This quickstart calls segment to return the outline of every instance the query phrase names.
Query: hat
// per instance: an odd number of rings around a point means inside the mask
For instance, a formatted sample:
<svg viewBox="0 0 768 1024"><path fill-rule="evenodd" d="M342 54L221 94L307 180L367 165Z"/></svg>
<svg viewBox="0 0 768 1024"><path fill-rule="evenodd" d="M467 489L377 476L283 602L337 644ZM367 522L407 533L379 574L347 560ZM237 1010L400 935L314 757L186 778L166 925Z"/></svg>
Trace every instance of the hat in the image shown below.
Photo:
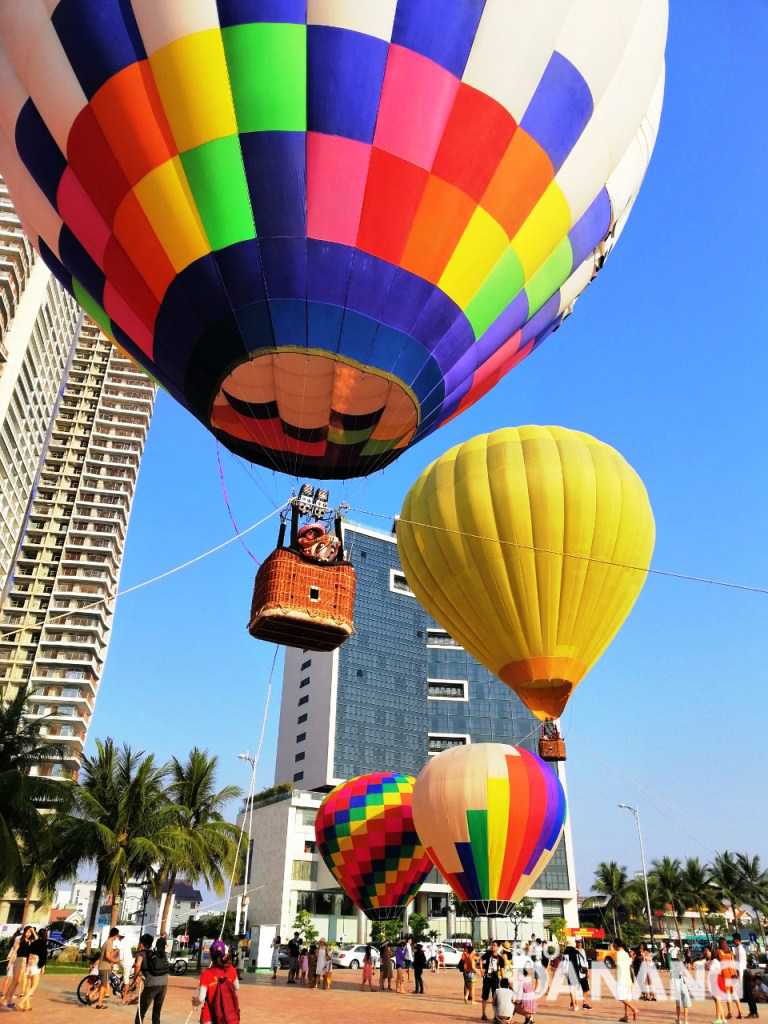
<svg viewBox="0 0 768 1024"><path fill-rule="evenodd" d="M501 944L503 949L508 952L512 952L512 948L510 943L507 939L507 941L505 941Z"/></svg>
<svg viewBox="0 0 768 1024"><path fill-rule="evenodd" d="M227 950L226 944L221 939L217 939L212 944L210 948L210 953L211 957L218 956L222 956L226 954Z"/></svg>

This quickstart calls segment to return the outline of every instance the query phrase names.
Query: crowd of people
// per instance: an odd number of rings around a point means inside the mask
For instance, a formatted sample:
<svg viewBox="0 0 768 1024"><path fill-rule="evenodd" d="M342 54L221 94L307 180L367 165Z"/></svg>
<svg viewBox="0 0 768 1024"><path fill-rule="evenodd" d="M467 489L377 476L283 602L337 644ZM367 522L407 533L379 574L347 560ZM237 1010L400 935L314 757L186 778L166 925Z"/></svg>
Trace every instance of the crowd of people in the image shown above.
<svg viewBox="0 0 768 1024"><path fill-rule="evenodd" d="M0 1006L10 1006L19 1011L30 1011L32 999L36 992L47 963L47 931L43 928L38 931L33 926L25 926L14 935L6 966L6 975L0 995Z"/></svg>

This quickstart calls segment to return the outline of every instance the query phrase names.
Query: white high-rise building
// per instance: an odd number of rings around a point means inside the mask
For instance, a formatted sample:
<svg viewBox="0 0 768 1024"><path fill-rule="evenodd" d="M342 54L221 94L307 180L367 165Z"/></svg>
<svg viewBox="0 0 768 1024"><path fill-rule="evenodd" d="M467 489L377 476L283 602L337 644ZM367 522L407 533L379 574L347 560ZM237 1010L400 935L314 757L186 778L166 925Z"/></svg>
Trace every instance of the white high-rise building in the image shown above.
<svg viewBox="0 0 768 1024"><path fill-rule="evenodd" d="M155 385L87 319L33 251L21 231L4 187L0 185L1 260L0 265L0 340L3 354L0 366L0 584L8 594L0 611L0 697L8 699L22 686L29 687L28 714L45 720L41 731L65 749L64 756L41 763L36 770L41 775L76 775L107 653L127 527L155 395Z"/></svg>

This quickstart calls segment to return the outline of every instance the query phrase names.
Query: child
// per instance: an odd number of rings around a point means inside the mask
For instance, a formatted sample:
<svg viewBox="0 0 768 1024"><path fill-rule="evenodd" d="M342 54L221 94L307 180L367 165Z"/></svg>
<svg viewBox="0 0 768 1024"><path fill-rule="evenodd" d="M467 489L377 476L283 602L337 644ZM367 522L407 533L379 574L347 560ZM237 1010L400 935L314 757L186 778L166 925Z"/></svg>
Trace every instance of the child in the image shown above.
<svg viewBox="0 0 768 1024"><path fill-rule="evenodd" d="M445 958L445 953L441 945L438 952L438 971L441 970L446 971Z"/></svg>
<svg viewBox="0 0 768 1024"><path fill-rule="evenodd" d="M525 1017L524 1024L535 1024L535 1015L537 1007L535 996L535 985L527 969L523 969L523 977L517 988L515 1007L515 1013L520 1013Z"/></svg>
<svg viewBox="0 0 768 1024"><path fill-rule="evenodd" d="M310 988L315 989L317 984L317 947L315 944L311 944L309 948L308 957L308 984Z"/></svg>
<svg viewBox="0 0 768 1024"><path fill-rule="evenodd" d="M309 957L307 948L302 948L300 956L300 985L305 986L307 985L308 974L309 970Z"/></svg>

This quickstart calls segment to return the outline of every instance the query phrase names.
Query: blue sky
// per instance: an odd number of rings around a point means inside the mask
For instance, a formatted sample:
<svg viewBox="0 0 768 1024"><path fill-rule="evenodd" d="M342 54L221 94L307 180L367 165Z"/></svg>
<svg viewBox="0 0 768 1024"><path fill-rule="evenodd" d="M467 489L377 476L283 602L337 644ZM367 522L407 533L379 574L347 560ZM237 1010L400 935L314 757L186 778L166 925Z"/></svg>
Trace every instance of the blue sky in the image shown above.
<svg viewBox="0 0 768 1024"><path fill-rule="evenodd" d="M426 464L454 444L487 430L525 423L560 424L589 432L616 447L640 473L649 491L658 527L654 568L768 587L766 353L764 318L768 208L765 198L768 91L764 60L768 7L762 0L671 0L667 90L659 140L643 190L617 247L565 326L469 412L410 451L384 473L333 492L358 508L395 515L410 484ZM696 855L706 859L725 847L768 855L763 793L767 785L765 676L768 596L652 576L614 643L578 690L563 720L570 750L567 765L578 882L586 893L597 861L616 858L633 870L640 868L634 823L619 801L640 806L648 857ZM257 743L273 649L251 639L245 629L255 566L238 542L189 569L121 600L88 744L107 734L164 758L203 745L221 756L221 782L247 784L246 766L235 755ZM219 480L214 439L161 393L147 443L127 543L121 585L127 588L208 549L233 535ZM286 497L291 482L221 453L227 489L241 529L266 515L272 507L265 494ZM272 782L280 693L279 660L257 785ZM263 555L275 544L275 519L247 538L255 553Z"/></svg>

